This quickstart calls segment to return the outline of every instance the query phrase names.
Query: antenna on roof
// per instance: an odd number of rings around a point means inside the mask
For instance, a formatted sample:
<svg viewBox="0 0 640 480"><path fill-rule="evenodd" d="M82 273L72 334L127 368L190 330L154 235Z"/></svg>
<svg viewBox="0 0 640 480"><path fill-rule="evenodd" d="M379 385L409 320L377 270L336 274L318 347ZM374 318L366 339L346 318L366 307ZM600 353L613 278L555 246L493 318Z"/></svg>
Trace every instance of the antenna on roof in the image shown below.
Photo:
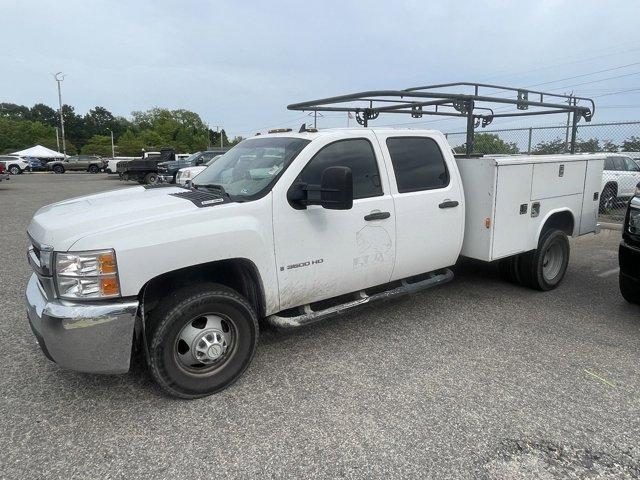
<svg viewBox="0 0 640 480"><path fill-rule="evenodd" d="M306 123L303 123L300 128L298 133L303 133L307 131L306 127Z"/></svg>

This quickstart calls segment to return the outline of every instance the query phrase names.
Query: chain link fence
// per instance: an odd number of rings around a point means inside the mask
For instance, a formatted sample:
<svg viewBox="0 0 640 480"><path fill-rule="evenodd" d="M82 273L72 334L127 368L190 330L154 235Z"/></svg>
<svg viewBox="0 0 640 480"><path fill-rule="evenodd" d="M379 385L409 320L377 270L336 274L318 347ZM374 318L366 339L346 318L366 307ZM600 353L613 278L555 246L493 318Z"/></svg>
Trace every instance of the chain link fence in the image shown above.
<svg viewBox="0 0 640 480"><path fill-rule="evenodd" d="M612 155L605 163L600 201L600 221L618 223L624 220L627 202L640 182L640 121L585 124L577 125L576 152L607 152ZM488 130L476 130L474 151L478 153L491 154L555 154L568 153L571 139L571 126L561 125ZM465 153L466 132L444 133L456 152Z"/></svg>

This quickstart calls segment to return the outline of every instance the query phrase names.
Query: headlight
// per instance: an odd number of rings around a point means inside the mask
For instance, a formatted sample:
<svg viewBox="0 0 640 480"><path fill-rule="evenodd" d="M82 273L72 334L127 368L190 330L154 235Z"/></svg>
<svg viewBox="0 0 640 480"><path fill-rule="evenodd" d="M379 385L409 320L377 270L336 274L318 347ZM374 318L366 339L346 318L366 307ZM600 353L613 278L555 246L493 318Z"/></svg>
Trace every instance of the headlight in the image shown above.
<svg viewBox="0 0 640 480"><path fill-rule="evenodd" d="M108 298L120 296L120 291L115 252L111 250L100 250L100 251L69 253L55 253L55 277L58 293L61 298L74 299Z"/></svg>
<svg viewBox="0 0 640 480"><path fill-rule="evenodd" d="M629 216L628 229L629 233L636 234L640 234L640 209L634 208L629 208Z"/></svg>
<svg viewBox="0 0 640 480"><path fill-rule="evenodd" d="M191 177L191 171L188 170L183 173L183 178L190 179Z"/></svg>

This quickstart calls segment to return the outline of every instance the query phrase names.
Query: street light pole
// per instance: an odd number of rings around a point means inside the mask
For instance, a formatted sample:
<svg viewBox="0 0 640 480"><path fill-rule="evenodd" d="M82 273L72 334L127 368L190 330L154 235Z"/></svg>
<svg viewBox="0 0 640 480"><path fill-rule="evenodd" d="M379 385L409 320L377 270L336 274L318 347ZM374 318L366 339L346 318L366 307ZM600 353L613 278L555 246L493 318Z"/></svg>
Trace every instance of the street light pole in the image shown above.
<svg viewBox="0 0 640 480"><path fill-rule="evenodd" d="M114 137L113 130L109 129L111 136L111 143L112 155L112 159L115 158L115 154Z"/></svg>
<svg viewBox="0 0 640 480"><path fill-rule="evenodd" d="M62 107L61 87L61 83L64 79L64 76L62 72L57 72L54 76L57 83L58 90L59 104L59 110L61 130L62 137L63 151L65 158L67 157L66 150L66 143L64 125L64 121Z"/></svg>

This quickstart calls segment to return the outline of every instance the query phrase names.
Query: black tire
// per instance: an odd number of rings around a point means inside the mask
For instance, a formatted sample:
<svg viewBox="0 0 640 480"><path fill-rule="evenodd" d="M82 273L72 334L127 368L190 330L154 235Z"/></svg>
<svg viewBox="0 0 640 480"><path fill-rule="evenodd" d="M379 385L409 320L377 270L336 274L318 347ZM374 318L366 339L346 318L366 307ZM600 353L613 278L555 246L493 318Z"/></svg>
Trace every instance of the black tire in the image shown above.
<svg viewBox="0 0 640 480"><path fill-rule="evenodd" d="M601 194L599 204L599 213L603 213L613 208L617 199L617 186L614 182L606 185Z"/></svg>
<svg viewBox="0 0 640 480"><path fill-rule="evenodd" d="M213 394L227 388L239 378L249 365L254 355L258 337L258 320L255 312L247 300L235 291L224 286L210 283L186 287L169 296L150 316L148 365L153 378L163 390L174 396L187 399L197 398ZM223 319L233 333L229 352L217 363L199 368L185 365L179 356L188 354L180 351L181 333L187 328L201 321L206 315ZM192 346L200 342L194 339Z"/></svg>
<svg viewBox="0 0 640 480"><path fill-rule="evenodd" d="M61 165L54 165L52 168L53 172L57 174L61 174L65 173L65 170L63 166Z"/></svg>
<svg viewBox="0 0 640 480"><path fill-rule="evenodd" d="M88 169L89 173L96 174L100 171L100 168L96 165L89 165Z"/></svg>
<svg viewBox="0 0 640 480"><path fill-rule="evenodd" d="M147 184L153 184L157 183L158 178L157 173L153 172L149 172L151 173L147 173L144 178L144 183Z"/></svg>
<svg viewBox="0 0 640 480"><path fill-rule="evenodd" d="M570 247L568 237L562 230L552 229L542 233L537 249L526 253L521 256L520 275L522 284L531 288L543 291L548 291L556 288L561 282L565 275L569 260L570 252Z"/></svg>
<svg viewBox="0 0 640 480"><path fill-rule="evenodd" d="M22 173L22 171L18 165L10 165L8 168L9 173L13 175L17 175Z"/></svg>
<svg viewBox="0 0 640 480"><path fill-rule="evenodd" d="M619 286L621 294L627 302L640 305L640 282L620 272L619 277Z"/></svg>

